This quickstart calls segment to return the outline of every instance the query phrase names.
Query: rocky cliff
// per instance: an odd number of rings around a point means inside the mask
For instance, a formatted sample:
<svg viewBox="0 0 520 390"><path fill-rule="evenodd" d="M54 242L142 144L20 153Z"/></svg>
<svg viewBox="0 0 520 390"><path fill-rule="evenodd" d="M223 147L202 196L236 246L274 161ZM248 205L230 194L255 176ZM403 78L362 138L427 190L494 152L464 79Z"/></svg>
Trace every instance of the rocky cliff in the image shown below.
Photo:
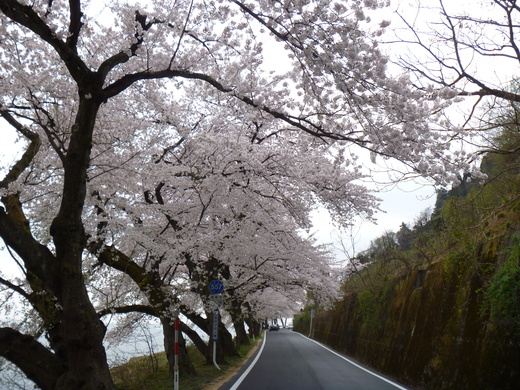
<svg viewBox="0 0 520 390"><path fill-rule="evenodd" d="M510 249L514 244L511 233L479 245L472 253L447 253L443 259L418 267L398 277L389 278L380 288L348 293L332 310L318 312L313 321L312 337L369 365L414 388L421 389L471 390L480 389L520 389L520 350L519 297L506 294L520 294L520 273L518 269L518 253ZM493 296L491 286L496 285L499 272L509 260L513 265L513 271L506 275ZM295 320L295 329L307 334L309 330L308 315Z"/></svg>

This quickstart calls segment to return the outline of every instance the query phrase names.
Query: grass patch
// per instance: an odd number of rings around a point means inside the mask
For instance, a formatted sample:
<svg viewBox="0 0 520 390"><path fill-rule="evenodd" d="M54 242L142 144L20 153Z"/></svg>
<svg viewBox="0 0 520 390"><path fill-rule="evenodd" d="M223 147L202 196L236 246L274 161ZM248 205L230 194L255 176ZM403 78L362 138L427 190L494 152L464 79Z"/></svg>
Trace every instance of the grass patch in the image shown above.
<svg viewBox="0 0 520 390"><path fill-rule="evenodd" d="M165 352L161 352L150 356L144 356L132 358L126 364L112 368L111 371L112 376L118 390L169 390L173 389L173 377L169 371ZM197 349L193 346L188 346L188 353L196 369L197 375L190 377L180 375L179 388L183 390L204 390L204 389L244 363L246 355L258 344L259 338L255 342L251 341L251 345L239 348L240 357L226 358L227 363L220 366L222 370L220 371L213 365L206 364L205 357L201 355Z"/></svg>

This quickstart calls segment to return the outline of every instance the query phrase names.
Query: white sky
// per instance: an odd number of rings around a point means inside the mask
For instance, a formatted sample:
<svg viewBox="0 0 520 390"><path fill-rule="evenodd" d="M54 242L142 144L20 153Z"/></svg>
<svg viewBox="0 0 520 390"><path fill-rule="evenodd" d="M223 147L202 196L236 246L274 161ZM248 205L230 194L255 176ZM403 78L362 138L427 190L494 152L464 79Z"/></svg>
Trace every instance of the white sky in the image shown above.
<svg viewBox="0 0 520 390"><path fill-rule="evenodd" d="M315 228L311 231L321 244L330 244L338 260L342 260L362 251L368 248L371 241L379 237L388 231L398 231L402 222L411 227L422 212L429 208L433 209L436 200L435 189L431 186L427 186L414 183L403 183L386 192L378 193L377 196L382 199L380 207L382 211L375 214L376 223L365 221L359 221L351 229L341 230L335 228L326 212L314 212L313 221Z"/></svg>

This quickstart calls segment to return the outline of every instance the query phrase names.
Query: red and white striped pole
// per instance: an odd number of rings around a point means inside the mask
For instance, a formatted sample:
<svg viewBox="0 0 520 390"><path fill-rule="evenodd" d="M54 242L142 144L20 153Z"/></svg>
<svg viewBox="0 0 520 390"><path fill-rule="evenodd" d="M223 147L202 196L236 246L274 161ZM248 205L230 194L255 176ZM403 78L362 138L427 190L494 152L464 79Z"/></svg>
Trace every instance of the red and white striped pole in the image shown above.
<svg viewBox="0 0 520 390"><path fill-rule="evenodd" d="M175 334L174 341L175 339L174 354L174 390L179 390L179 363L178 359L179 355L179 316L178 311L175 316Z"/></svg>

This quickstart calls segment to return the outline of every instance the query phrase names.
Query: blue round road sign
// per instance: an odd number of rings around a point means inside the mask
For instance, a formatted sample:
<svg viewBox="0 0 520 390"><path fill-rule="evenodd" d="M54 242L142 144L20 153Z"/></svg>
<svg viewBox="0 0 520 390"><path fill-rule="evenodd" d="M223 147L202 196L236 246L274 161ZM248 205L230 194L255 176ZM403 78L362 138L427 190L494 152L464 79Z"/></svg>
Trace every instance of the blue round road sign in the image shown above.
<svg viewBox="0 0 520 390"><path fill-rule="evenodd" d="M220 294L223 292L224 288L223 282L219 280L214 280L210 282L209 288L211 293L214 294Z"/></svg>

